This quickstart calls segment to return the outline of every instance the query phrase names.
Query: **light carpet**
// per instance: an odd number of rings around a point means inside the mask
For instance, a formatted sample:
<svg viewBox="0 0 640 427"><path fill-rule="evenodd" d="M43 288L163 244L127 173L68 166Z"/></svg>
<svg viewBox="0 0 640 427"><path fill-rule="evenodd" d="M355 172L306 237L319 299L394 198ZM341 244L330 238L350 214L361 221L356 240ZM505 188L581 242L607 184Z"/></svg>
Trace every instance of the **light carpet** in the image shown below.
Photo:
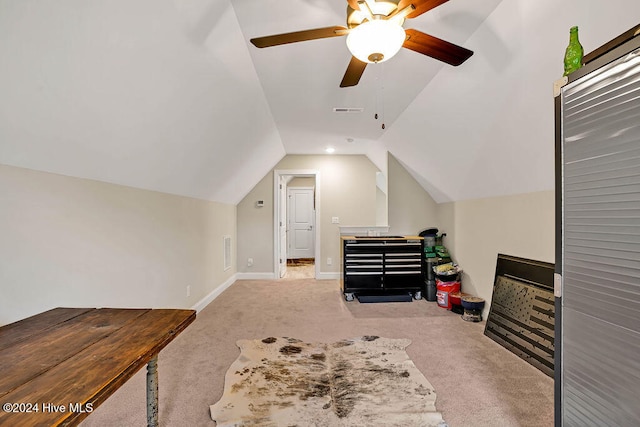
<svg viewBox="0 0 640 427"><path fill-rule="evenodd" d="M236 343L242 352L226 373L223 397L210 408L212 419L216 421L218 427L245 426L275 427L286 426L306 427L317 426L382 426L414 427L447 426L435 406L436 395L432 386L411 360L404 349L412 342L408 339L391 339L374 336L363 337L327 343L308 343L294 338L270 337L260 340L240 340Z"/></svg>

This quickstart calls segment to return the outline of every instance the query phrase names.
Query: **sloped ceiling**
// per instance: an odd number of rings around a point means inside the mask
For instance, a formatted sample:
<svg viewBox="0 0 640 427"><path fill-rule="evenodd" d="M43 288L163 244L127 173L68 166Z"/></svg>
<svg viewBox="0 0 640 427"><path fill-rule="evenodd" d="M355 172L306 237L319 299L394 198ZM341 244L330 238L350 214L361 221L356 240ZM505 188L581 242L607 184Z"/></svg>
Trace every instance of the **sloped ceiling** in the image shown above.
<svg viewBox="0 0 640 427"><path fill-rule="evenodd" d="M0 7L0 163L217 201L236 204L286 153L261 87L232 7L227 1L194 2L146 0L120 1L20 1L2 0Z"/></svg>
<svg viewBox="0 0 640 427"><path fill-rule="evenodd" d="M235 204L286 154L320 154L329 145L341 154L366 154L383 170L383 154L388 149L438 202L553 189L553 120L552 83L562 75L562 57L571 25L579 25L585 51L589 51L640 22L640 5L637 0L589 1L581 0L453 0L404 24L474 50L475 54L461 67L451 67L405 49L387 63L367 67L359 86L340 90L338 86L350 57L342 37L261 49L248 44L252 37L345 23L345 0L60 0L53 2L33 0L0 0L0 163ZM365 112L337 115L332 107L362 107Z"/></svg>
<svg viewBox="0 0 640 427"><path fill-rule="evenodd" d="M640 3L632 0L617 0L612 2L553 0L531 1L521 0L502 2L465 44L477 52L460 73L457 69L443 68L417 97L381 139L389 149L436 200L442 202L550 190L554 189L554 130L553 83L562 76L564 51L568 42L569 27L579 25L580 39L586 54L627 30L640 24Z"/></svg>

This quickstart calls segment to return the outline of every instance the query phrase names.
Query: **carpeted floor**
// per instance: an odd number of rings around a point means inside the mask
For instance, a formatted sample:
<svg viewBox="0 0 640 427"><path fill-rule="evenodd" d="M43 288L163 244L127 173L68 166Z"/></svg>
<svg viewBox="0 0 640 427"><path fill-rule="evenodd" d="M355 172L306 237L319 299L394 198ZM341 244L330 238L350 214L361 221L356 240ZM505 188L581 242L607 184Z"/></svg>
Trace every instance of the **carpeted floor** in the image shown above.
<svg viewBox="0 0 640 427"><path fill-rule="evenodd" d="M545 427L553 425L553 380L483 335L484 323L465 322L457 315L438 307L435 302L415 301L408 303L361 304L356 301L346 303L340 294L338 281L303 280L237 281L198 315L197 320L161 352L159 358L160 426L216 426L210 417L209 406L219 400L223 392L225 372L240 354L235 342L240 339L260 339L271 336L289 336L304 340L325 342L365 335L376 335L389 338L408 338L413 342L406 350L417 367L435 388L437 395L436 407L451 427L515 426ZM139 426L146 424L145 373L143 369L88 417L82 426Z"/></svg>

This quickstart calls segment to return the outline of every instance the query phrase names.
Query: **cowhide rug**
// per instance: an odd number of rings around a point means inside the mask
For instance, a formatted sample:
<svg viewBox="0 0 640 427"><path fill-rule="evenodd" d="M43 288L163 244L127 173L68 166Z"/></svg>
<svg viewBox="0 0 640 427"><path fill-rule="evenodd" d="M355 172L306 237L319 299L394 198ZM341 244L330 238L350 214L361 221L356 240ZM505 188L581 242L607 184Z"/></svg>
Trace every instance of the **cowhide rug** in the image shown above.
<svg viewBox="0 0 640 427"><path fill-rule="evenodd" d="M408 427L446 426L435 406L436 395L432 386L409 358L404 349L412 342L407 339L389 339L371 335L332 343L308 343L292 338L267 338L260 340L241 340L237 342L242 352L226 373L223 397L210 408L212 418L219 427L244 426L277 427L387 426Z"/></svg>

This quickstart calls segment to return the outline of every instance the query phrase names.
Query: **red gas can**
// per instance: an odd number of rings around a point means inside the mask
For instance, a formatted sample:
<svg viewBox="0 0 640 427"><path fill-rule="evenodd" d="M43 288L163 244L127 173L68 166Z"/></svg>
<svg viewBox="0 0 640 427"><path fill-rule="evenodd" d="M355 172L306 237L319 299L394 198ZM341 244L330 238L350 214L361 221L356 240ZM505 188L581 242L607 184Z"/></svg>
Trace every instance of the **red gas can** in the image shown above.
<svg viewBox="0 0 640 427"><path fill-rule="evenodd" d="M438 306L448 309L452 309L452 305L450 295L453 292L459 292L461 287L460 281L448 282L443 282L436 278L436 284L437 294L436 292Z"/></svg>

